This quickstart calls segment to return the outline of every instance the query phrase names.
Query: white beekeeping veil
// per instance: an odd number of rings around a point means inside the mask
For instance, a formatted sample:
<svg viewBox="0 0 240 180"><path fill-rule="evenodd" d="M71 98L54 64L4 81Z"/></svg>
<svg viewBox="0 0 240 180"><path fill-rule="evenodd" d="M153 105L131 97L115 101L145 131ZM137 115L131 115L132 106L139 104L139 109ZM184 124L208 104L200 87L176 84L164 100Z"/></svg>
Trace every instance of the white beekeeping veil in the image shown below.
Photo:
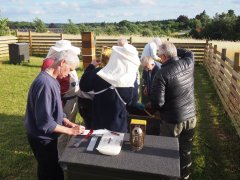
<svg viewBox="0 0 240 180"><path fill-rule="evenodd" d="M135 47L129 44L127 44L123 46L114 46L112 47L112 51L108 64L102 69L96 74L115 87L134 87L134 84L140 63L140 60L138 56L138 52Z"/></svg>

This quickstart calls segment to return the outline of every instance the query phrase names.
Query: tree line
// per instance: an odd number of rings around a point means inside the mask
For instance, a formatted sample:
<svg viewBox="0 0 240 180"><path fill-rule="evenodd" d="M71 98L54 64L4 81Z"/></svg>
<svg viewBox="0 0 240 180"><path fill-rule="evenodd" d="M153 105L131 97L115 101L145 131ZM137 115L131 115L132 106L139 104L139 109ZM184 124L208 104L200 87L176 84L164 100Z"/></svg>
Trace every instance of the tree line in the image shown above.
<svg viewBox="0 0 240 180"><path fill-rule="evenodd" d="M10 32L10 29L33 29L37 32L47 32L49 28L59 28L63 29L63 32L69 34L79 34L82 32L86 32L90 31L95 32L96 35L131 35L150 36L148 37L157 36L190 37L194 38L216 40L234 40L232 41L240 40L240 16L237 16L233 10L228 10L228 12L219 14L217 12L213 18L212 18L204 11L193 18L189 19L186 15L181 15L176 19L165 20L157 21L132 22L125 20L121 21L118 23L108 23L104 22L98 23L85 23L75 24L69 19L67 24L55 23L45 24L41 19L37 18L34 19L33 22L12 22L5 18L0 19L0 35L4 35Z"/></svg>

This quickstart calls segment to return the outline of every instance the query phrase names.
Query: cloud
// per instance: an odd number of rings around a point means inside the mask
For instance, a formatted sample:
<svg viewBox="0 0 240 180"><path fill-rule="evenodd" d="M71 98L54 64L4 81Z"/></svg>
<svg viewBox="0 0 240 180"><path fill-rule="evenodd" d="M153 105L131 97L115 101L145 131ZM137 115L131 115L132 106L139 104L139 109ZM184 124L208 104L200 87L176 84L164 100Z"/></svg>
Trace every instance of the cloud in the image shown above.
<svg viewBox="0 0 240 180"><path fill-rule="evenodd" d="M133 12L124 12L123 15L125 17L132 17L136 14Z"/></svg>
<svg viewBox="0 0 240 180"><path fill-rule="evenodd" d="M31 10L28 12L32 15L41 15L46 14L46 11L42 10Z"/></svg>
<svg viewBox="0 0 240 180"><path fill-rule="evenodd" d="M105 18L106 16L101 12L99 11L95 13L96 18Z"/></svg>
<svg viewBox="0 0 240 180"><path fill-rule="evenodd" d="M216 4L221 5L225 4L227 2L224 0L216 0Z"/></svg>
<svg viewBox="0 0 240 180"><path fill-rule="evenodd" d="M220 13L229 9L233 9L238 16L239 14L240 0L214 0L210 1L194 0L177 0L173 1L155 0L80 0L70 0L72 1L64 0L5 0L0 0L1 8L1 15L8 18L12 21L31 21L37 16L45 22L47 23L52 22L60 23L61 22L66 22L70 18L74 23L89 22L118 22L124 19L130 21L162 20L176 18L180 15L187 15L190 19L205 10L209 16L213 16L216 12Z"/></svg>
<svg viewBox="0 0 240 180"><path fill-rule="evenodd" d="M123 7L126 8L126 5L128 9L125 10L128 11L130 7L131 8L137 8L151 5L155 5L156 4L156 0L138 0L140 1L134 0L91 0L90 2L90 6L93 8L99 9L100 8L108 9L115 8L119 8Z"/></svg>
<svg viewBox="0 0 240 180"><path fill-rule="evenodd" d="M156 3L156 1L154 0L140 0L139 3L143 5L155 5Z"/></svg>
<svg viewBox="0 0 240 180"><path fill-rule="evenodd" d="M109 0L92 0L92 3L95 4L99 4L104 5L109 3Z"/></svg>
<svg viewBox="0 0 240 180"><path fill-rule="evenodd" d="M232 0L232 3L235 4L240 5L240 0Z"/></svg>
<svg viewBox="0 0 240 180"><path fill-rule="evenodd" d="M28 2L28 0L9 0L10 2L18 4L23 4Z"/></svg>

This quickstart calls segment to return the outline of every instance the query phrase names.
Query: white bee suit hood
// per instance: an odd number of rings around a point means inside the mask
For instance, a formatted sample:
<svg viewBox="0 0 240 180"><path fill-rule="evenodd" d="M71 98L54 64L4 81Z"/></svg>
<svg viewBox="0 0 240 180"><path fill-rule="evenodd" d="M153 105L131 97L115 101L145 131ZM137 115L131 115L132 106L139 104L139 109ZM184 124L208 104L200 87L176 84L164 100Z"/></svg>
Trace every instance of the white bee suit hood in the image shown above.
<svg viewBox="0 0 240 180"><path fill-rule="evenodd" d="M129 44L127 44L123 46L114 46L112 47L112 51L108 64L102 69L96 74L115 87L134 87L134 84L140 63L140 60L138 56L138 52L135 47Z"/></svg>

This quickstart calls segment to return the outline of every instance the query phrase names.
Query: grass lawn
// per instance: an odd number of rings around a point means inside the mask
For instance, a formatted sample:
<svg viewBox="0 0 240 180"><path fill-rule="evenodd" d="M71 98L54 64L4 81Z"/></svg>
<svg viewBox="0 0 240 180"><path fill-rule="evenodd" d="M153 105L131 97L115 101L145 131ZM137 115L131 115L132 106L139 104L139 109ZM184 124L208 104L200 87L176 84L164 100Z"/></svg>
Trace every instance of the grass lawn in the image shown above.
<svg viewBox="0 0 240 180"><path fill-rule="evenodd" d="M240 139L235 130L228 115L225 112L220 100L214 87L208 75L206 70L203 65L199 64L200 65L196 65L195 72L195 94L197 110L197 117L198 121L197 126L195 133L195 137L193 151L193 174L192 179L204 179L223 180L227 179L230 180L240 179Z"/></svg>
<svg viewBox="0 0 240 180"><path fill-rule="evenodd" d="M240 179L240 140L228 116L226 115L218 97L203 65L196 65L195 78L195 93L197 108L198 125L197 125L193 150L193 171L192 179ZM0 86L1 86L0 101L0 179L23 179L36 179L36 163L27 141L23 124L23 118L25 111L28 90L30 85L40 70L42 58L35 57L31 57L31 62L20 65L9 65L7 58L0 59ZM77 73L81 74L80 69ZM80 119L79 114L77 119Z"/></svg>

